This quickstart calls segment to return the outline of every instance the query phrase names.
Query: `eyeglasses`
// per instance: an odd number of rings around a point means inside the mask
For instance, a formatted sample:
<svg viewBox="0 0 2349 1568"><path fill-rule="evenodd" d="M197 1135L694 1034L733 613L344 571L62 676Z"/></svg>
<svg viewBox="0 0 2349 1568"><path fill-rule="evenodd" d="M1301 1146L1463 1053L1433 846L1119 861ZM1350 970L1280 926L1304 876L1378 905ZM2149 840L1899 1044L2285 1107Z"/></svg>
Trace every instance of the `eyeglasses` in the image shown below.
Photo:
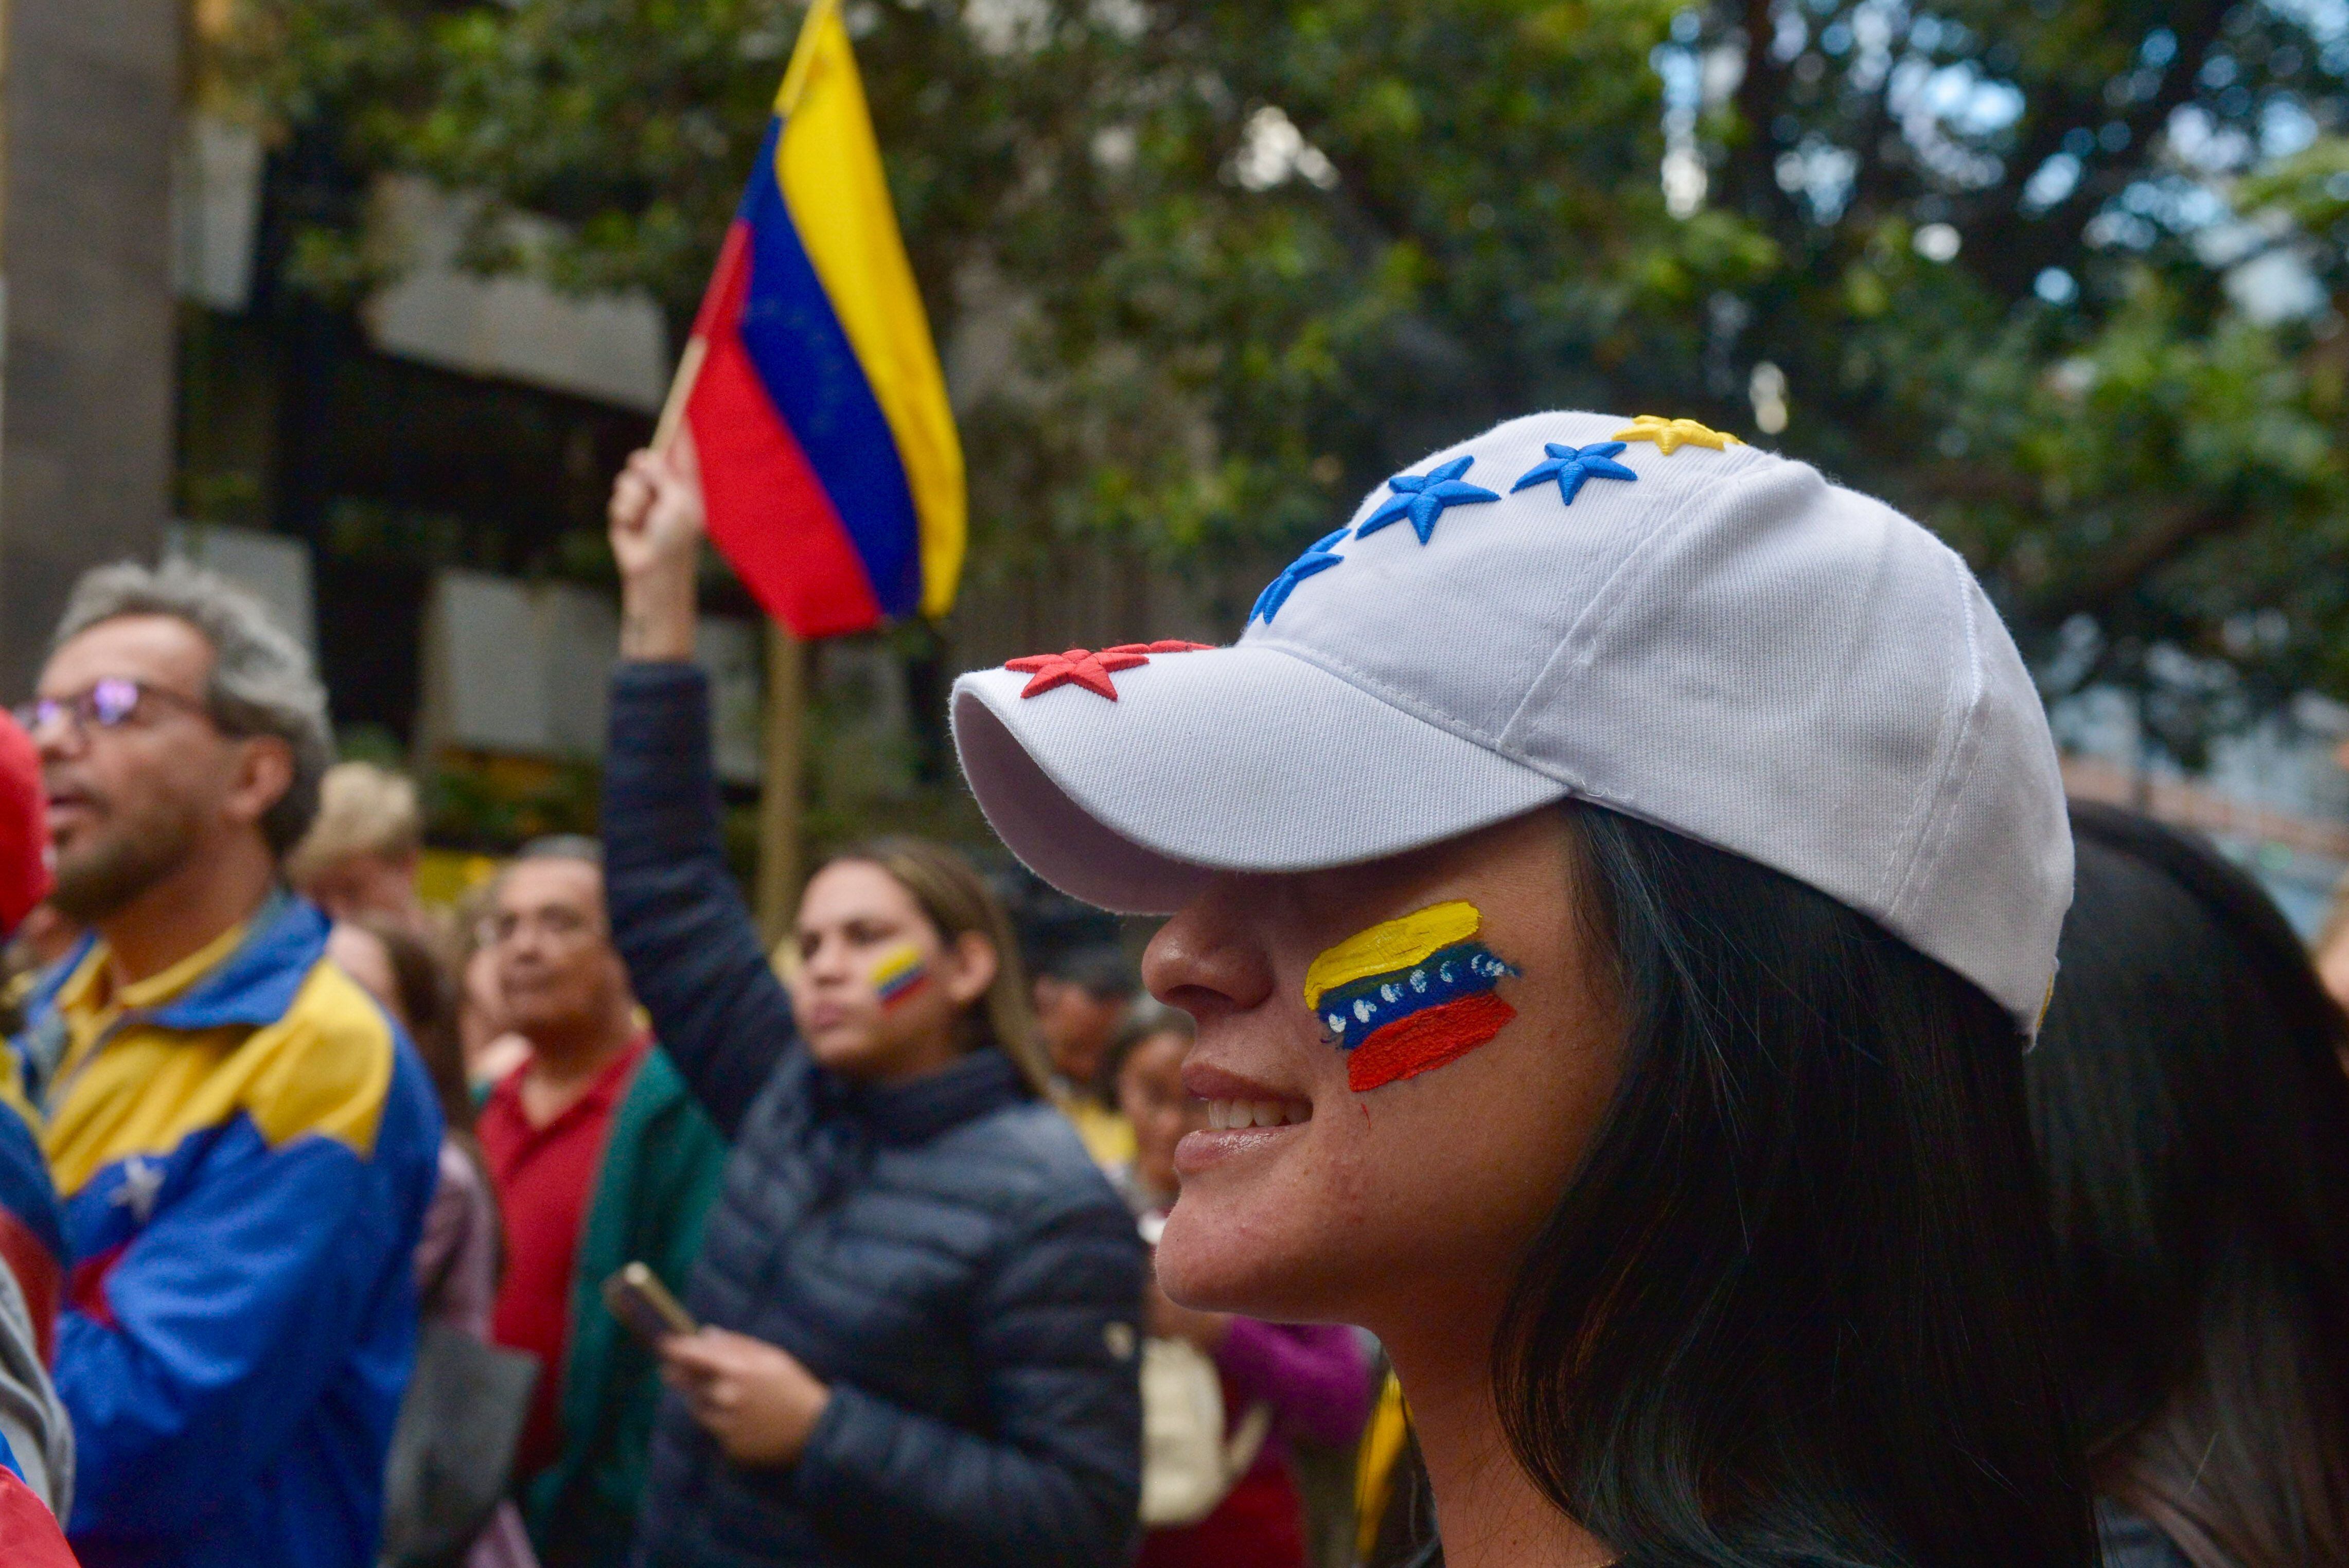
<svg viewBox="0 0 2349 1568"><path fill-rule="evenodd" d="M98 681L87 690L74 696L40 698L16 707L13 715L28 734L37 737L54 724L68 723L78 737L86 735L90 725L110 730L124 725L150 703L205 717L209 711L203 703L179 694L127 678L109 677Z"/></svg>

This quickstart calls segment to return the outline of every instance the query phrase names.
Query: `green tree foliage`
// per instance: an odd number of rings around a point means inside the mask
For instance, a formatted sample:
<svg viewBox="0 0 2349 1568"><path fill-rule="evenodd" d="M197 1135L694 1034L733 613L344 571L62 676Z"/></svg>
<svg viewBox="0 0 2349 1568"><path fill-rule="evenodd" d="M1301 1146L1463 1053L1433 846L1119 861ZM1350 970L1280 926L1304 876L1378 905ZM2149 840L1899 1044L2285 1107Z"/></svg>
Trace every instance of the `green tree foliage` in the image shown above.
<svg viewBox="0 0 2349 1568"><path fill-rule="evenodd" d="M2058 686L2106 679L2165 689L2163 733L2183 756L2243 703L2313 683L2349 696L2349 482L2339 444L2349 351L2332 298L2348 281L2349 146L2326 136L2349 109L2349 8L2333 0L1737 0L1689 8L1673 0L854 0L848 12L919 277L956 368L983 561L1038 560L1074 536L1178 563L1277 561L1420 452L1515 411L1564 405L1692 416L1806 457L1932 521L1986 575ZM540 264L570 287L645 284L684 321L740 189L800 14L782 0L250 0L241 65L275 114L359 171L402 169L570 222L573 242L548 258L502 254L484 223L482 265ZM307 254L363 251L345 214L320 226Z"/></svg>

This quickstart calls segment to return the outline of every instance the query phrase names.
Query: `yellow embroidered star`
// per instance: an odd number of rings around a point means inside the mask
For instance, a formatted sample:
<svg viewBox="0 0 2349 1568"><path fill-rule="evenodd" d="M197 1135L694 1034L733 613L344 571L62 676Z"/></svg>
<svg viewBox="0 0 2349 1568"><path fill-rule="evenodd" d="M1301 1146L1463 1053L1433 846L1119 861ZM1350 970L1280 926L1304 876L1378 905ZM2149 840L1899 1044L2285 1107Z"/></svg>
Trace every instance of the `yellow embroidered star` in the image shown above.
<svg viewBox="0 0 2349 1568"><path fill-rule="evenodd" d="M1745 444L1737 437L1710 428L1690 418L1667 419L1655 415L1637 415L1631 426L1617 432L1609 438L1623 441L1654 441L1663 455L1671 455L1682 444L1725 451L1727 446Z"/></svg>

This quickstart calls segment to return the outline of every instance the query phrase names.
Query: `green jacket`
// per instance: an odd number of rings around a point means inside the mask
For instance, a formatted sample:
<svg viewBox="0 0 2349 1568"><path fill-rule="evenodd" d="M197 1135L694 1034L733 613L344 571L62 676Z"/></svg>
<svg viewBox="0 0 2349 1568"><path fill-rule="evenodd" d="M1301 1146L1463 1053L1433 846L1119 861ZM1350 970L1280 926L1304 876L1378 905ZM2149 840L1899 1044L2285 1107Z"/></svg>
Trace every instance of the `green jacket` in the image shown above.
<svg viewBox="0 0 2349 1568"><path fill-rule="evenodd" d="M524 1486L523 1502L532 1542L546 1568L601 1567L626 1563L647 1471L647 1450L662 1387L653 1355L613 1317L602 1301L601 1283L628 1262L642 1261L680 1298L700 1247L704 1218L719 1188L728 1148L664 1053L657 1047L646 1057L614 1116L574 1264L571 1331L562 1371L560 1420L564 1442L555 1461Z"/></svg>

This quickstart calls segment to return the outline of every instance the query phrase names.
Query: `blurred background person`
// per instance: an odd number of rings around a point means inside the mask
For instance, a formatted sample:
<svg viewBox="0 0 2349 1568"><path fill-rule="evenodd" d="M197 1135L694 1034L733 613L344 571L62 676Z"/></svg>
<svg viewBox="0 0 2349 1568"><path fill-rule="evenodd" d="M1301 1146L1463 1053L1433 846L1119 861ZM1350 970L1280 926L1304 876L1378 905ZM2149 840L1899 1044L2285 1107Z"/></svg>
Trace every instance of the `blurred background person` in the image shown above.
<svg viewBox="0 0 2349 1568"><path fill-rule="evenodd" d="M626 1334L600 1301L602 1281L631 1261L646 1264L673 1291L682 1292L726 1161L726 1147L643 1022L606 923L601 849L593 839L557 836L527 843L492 884L489 919L503 1019L529 1046L526 1059L491 1089L475 1127L504 1220L508 1255L492 1311L494 1342L537 1356L543 1369L515 1466L533 1546L549 1568L621 1562L634 1532L661 1385L651 1350Z"/></svg>
<svg viewBox="0 0 2349 1568"><path fill-rule="evenodd" d="M287 859L287 875L294 887L338 922L369 914L422 934L430 928L416 883L423 849L423 821L416 786L409 779L368 762L336 763L322 778L319 811L308 833Z"/></svg>
<svg viewBox="0 0 2349 1568"><path fill-rule="evenodd" d="M27 712L44 767L59 910L94 931L36 995L25 1048L45 1096L47 1155L64 1201L73 1298L60 1319L55 1377L79 1446L70 1534L86 1564L228 1563L359 1568L374 1560L388 1439L412 1361L416 1305L409 1264L436 1175L440 1121L429 1082L379 1007L326 956L327 922L282 888L282 858L307 830L330 751L323 695L302 650L244 591L177 562L155 571L127 562L88 573L74 591Z"/></svg>
<svg viewBox="0 0 2349 1568"><path fill-rule="evenodd" d="M432 948L409 926L375 913L338 921L329 937L327 953L378 1000L406 1031L430 1077L445 1119L437 1183L416 1250L414 1265L421 1322L447 1326L483 1345L490 1343L492 1315L503 1252L501 1220L473 1129L476 1110L456 1037L454 985ZM534 1561L519 1511L510 1499L497 1503L481 1537L465 1557L466 1568L530 1568ZM465 1417L473 1425L500 1415L470 1408ZM388 1522L388 1537L399 1532ZM495 1398L485 1388L477 1398Z"/></svg>
<svg viewBox="0 0 2349 1568"><path fill-rule="evenodd" d="M2349 873L2334 888L2327 913L2317 935L2309 949L2322 985L2337 1004L2349 1008Z"/></svg>
<svg viewBox="0 0 2349 1568"><path fill-rule="evenodd" d="M1125 1166L1134 1158L1133 1132L1116 1107L1116 1089L1104 1075L1105 1057L1142 993L1138 969L1119 948L1102 944L1078 947L1050 957L1032 985L1037 1028L1051 1062L1055 1100L1076 1126L1089 1153L1107 1170Z"/></svg>
<svg viewBox="0 0 2349 1568"><path fill-rule="evenodd" d="M477 1095L508 1076L528 1057L529 1043L509 1026L499 982L494 923L491 915L494 884L471 890L458 903L451 968L457 988L456 1031L467 1080Z"/></svg>
<svg viewBox="0 0 2349 1568"><path fill-rule="evenodd" d="M639 453L616 485L609 515L624 582L623 659L615 672L604 804L614 928L639 995L734 1153L686 1304L703 1326L662 1346L676 1398L663 1407L638 1553L651 1568L910 1563L1092 1568L1123 1560L1135 1530L1140 1431L1137 1361L1143 1250L1132 1219L1067 1122L1043 1101L1050 1078L1004 912L968 861L938 845L895 839L842 852L815 871L794 915L798 960L788 991L769 962L725 860L710 750L709 684L692 658L701 500L688 467Z"/></svg>
<svg viewBox="0 0 2349 1568"><path fill-rule="evenodd" d="M8 943L13 954L21 954L26 967L35 972L46 968L65 957L86 934L85 929L47 902L36 904L19 923Z"/></svg>
<svg viewBox="0 0 2349 1568"><path fill-rule="evenodd" d="M1304 1568L1309 1560L1306 1508L1289 1457L1289 1439L1300 1434L1330 1448L1351 1446L1361 1434L1372 1401L1369 1366L1357 1332L1341 1325L1278 1325L1226 1314L1195 1311L1170 1301L1154 1281L1146 1286L1146 1326L1152 1337L1187 1342L1214 1361L1222 1384L1227 1440L1238 1429L1262 1430L1259 1447L1213 1512L1193 1524L1149 1531L1139 1559L1140 1568ZM1184 1088L1181 1065L1194 1036L1193 1020L1178 1011L1155 1009L1130 1025L1112 1046L1106 1062L1121 1110L1133 1130L1136 1155L1118 1174L1121 1189L1149 1237L1179 1195L1174 1148L1186 1133L1206 1127L1206 1105ZM1247 1428L1252 1411L1268 1410L1270 1425Z"/></svg>
<svg viewBox="0 0 2349 1568"><path fill-rule="evenodd" d="M2052 1201L2075 1371L2109 1568L2333 1568L2349 1562L2349 1086L2336 1062L2345 1028L2284 918L2251 880L2196 839L2112 808L2074 804L2077 890L2061 937L2059 978L2037 1047L2026 1058L2031 1109Z"/></svg>

